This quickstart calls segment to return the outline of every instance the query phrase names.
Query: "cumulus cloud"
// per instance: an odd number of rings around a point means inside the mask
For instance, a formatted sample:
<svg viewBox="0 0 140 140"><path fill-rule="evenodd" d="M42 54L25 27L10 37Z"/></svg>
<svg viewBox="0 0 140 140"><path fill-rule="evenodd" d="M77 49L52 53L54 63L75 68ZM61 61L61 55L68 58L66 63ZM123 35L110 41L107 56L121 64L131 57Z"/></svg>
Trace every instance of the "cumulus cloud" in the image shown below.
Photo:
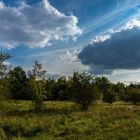
<svg viewBox="0 0 140 140"><path fill-rule="evenodd" d="M3 9L4 7L4 3L0 1L0 9Z"/></svg>
<svg viewBox="0 0 140 140"><path fill-rule="evenodd" d="M98 41L91 43L80 52L78 56L82 63L91 67L91 71L98 74L106 74L118 69L125 69L129 70L138 69L140 68L140 30L139 26L140 21L135 19L133 19L123 26L120 31L114 31L110 36L106 37L101 37L104 39L98 39Z"/></svg>
<svg viewBox="0 0 140 140"><path fill-rule="evenodd" d="M51 41L56 40L63 40L71 37L75 39L77 35L81 34L82 30L78 27L78 18L72 15L68 16L60 12L47 1L49 0L44 0L39 3L31 6L23 2L21 2L17 7L13 7L7 6L2 2L0 2L0 47L8 48L12 48L21 44L31 47L44 47L48 45Z"/></svg>
<svg viewBox="0 0 140 140"><path fill-rule="evenodd" d="M112 37L108 34L105 35L97 36L96 35L95 40L94 38L91 42L91 44L94 43L102 42L111 38Z"/></svg>
<svg viewBox="0 0 140 140"><path fill-rule="evenodd" d="M70 62L76 62L79 63L77 62L81 63L80 62L78 58L78 54L80 53L81 49L82 48L77 48L73 49L73 48L69 50L68 50L62 55L60 55L60 59L63 61L64 60L66 60Z"/></svg>
<svg viewBox="0 0 140 140"><path fill-rule="evenodd" d="M27 71L31 69L32 69L32 64L33 64L35 60L37 60L42 63L43 67L46 71L48 75L47 77L53 77L66 76L70 75L75 71L79 71L81 72L86 71L84 72L89 71L89 67L82 64L81 61L78 60L77 56L81 49L82 48L76 47L72 48L68 48L64 49L56 50L49 52L36 53L31 55L23 56L22 55L19 59L23 62L22 65L24 65L24 69ZM26 59L28 59L28 61L22 61Z"/></svg>

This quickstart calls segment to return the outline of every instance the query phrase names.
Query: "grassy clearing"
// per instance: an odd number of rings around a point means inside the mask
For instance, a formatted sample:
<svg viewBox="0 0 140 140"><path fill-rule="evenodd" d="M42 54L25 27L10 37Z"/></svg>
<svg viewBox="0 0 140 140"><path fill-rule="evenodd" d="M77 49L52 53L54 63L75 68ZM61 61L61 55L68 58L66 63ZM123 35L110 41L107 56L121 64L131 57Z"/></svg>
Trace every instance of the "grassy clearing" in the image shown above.
<svg viewBox="0 0 140 140"><path fill-rule="evenodd" d="M37 114L32 108L31 102L27 101L15 101L17 102L11 101L4 101L0 103L0 140L78 140L136 140L140 140L140 106L136 106L128 104L117 102L112 105L103 103L99 103L90 107L89 111L85 112L81 112L79 108L74 103L68 102L46 102L43 111Z"/></svg>

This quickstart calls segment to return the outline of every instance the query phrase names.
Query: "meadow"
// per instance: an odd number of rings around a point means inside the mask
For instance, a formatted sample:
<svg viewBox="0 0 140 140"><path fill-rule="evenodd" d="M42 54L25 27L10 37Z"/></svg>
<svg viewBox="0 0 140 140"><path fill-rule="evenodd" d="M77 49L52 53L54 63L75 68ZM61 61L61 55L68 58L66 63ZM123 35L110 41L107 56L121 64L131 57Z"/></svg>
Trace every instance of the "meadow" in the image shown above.
<svg viewBox="0 0 140 140"><path fill-rule="evenodd" d="M88 110L89 111L81 111L79 107L75 103L64 101L54 101L44 102L44 106L42 111L36 112L33 107L31 101L14 101L8 100L10 101L0 101L0 140L140 140L140 106L122 102L117 102L110 104L99 101L95 104L92 104Z"/></svg>

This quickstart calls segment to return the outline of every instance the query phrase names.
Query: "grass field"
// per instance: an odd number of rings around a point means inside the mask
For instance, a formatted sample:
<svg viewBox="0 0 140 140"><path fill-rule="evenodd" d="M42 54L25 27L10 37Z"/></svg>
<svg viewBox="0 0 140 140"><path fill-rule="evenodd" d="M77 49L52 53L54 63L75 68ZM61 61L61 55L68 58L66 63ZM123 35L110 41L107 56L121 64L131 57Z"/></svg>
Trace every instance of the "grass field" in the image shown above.
<svg viewBox="0 0 140 140"><path fill-rule="evenodd" d="M134 105L117 102L112 105L98 102L97 104L90 107L89 111L85 112L81 112L78 106L70 102L45 102L44 109L41 113L36 113L32 108L31 102L27 101L4 101L0 103L0 140L140 140L140 106L134 106Z"/></svg>

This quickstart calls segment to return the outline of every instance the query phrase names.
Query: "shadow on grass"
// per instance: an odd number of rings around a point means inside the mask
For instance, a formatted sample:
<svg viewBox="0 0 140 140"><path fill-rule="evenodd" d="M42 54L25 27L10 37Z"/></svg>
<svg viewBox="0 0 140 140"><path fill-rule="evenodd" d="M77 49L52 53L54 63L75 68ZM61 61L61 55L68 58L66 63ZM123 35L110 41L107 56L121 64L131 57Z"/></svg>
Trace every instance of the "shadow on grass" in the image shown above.
<svg viewBox="0 0 140 140"><path fill-rule="evenodd" d="M62 115L66 115L70 114L74 112L78 112L80 111L79 107L73 106L69 108L43 108L42 110L38 111L34 110L36 109L21 110L18 109L12 110L7 111L3 113L4 115L9 116L24 116L29 115L27 116L36 115L50 115L48 116L53 115L60 115L58 114Z"/></svg>

